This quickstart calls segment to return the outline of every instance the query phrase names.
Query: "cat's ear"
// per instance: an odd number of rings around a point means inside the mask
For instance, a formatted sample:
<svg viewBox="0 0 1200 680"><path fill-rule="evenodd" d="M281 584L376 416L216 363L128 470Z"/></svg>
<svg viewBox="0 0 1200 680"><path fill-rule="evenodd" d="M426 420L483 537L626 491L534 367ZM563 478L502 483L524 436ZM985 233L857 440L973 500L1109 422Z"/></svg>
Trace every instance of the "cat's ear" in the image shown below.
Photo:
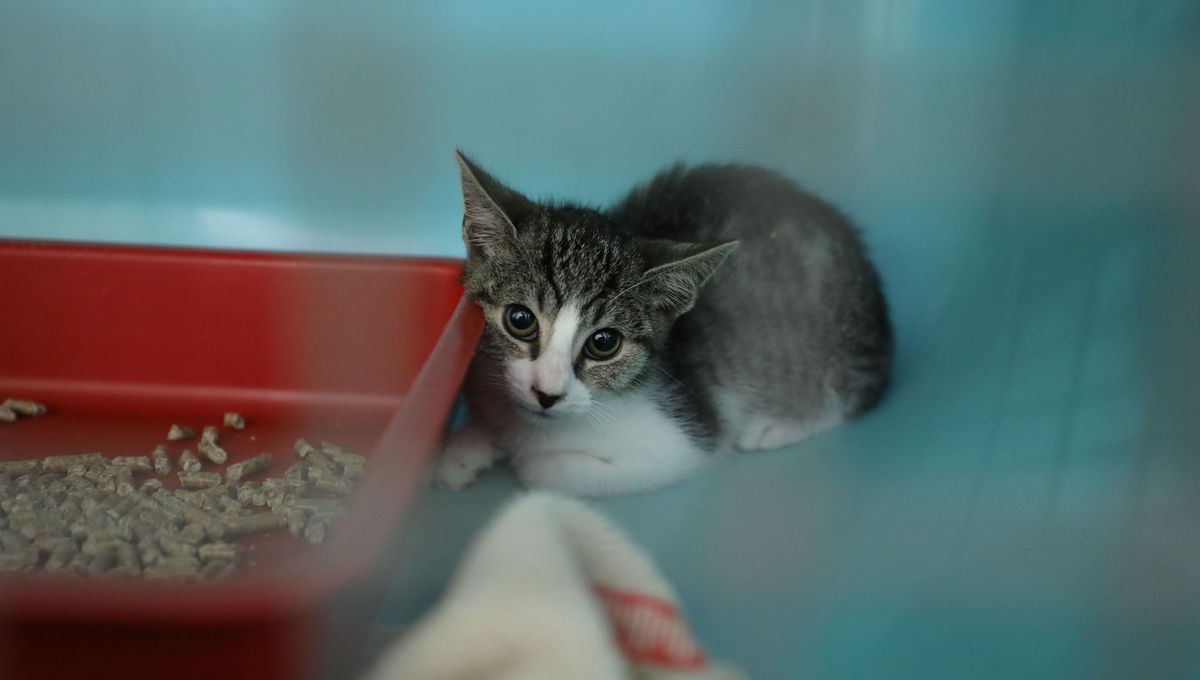
<svg viewBox="0 0 1200 680"><path fill-rule="evenodd" d="M516 224L533 209L533 205L528 199L497 181L460 152L456 150L455 157L460 169L464 204L463 239L470 253L489 257L512 246L517 236Z"/></svg>
<svg viewBox="0 0 1200 680"><path fill-rule="evenodd" d="M648 265L640 284L650 295L659 309L665 313L677 316L691 309L702 287L724 261L739 245L739 241L731 241L718 244L697 244L663 240L640 240L637 245Z"/></svg>

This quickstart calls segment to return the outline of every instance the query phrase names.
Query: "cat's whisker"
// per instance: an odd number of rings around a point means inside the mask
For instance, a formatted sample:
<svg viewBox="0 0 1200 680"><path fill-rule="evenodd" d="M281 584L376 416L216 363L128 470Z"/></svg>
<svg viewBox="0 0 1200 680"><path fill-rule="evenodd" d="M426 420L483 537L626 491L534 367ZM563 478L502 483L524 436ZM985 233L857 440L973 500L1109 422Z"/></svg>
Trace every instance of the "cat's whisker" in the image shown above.
<svg viewBox="0 0 1200 680"><path fill-rule="evenodd" d="M602 427L606 424L599 418L598 413L589 409L589 410L585 412L585 416L589 422L597 427Z"/></svg>
<svg viewBox="0 0 1200 680"><path fill-rule="evenodd" d="M589 404L589 408L587 409L586 414L597 421L597 422L605 420L606 414L596 406L594 401Z"/></svg>
<svg viewBox="0 0 1200 680"><path fill-rule="evenodd" d="M588 413L594 414L599 424L600 423L611 425L616 425L616 419L614 414L608 406L593 398L589 403L592 408L589 408Z"/></svg>
<svg viewBox="0 0 1200 680"><path fill-rule="evenodd" d="M686 385L681 381L667 371L664 367L658 366L658 370L675 382L686 389Z"/></svg>

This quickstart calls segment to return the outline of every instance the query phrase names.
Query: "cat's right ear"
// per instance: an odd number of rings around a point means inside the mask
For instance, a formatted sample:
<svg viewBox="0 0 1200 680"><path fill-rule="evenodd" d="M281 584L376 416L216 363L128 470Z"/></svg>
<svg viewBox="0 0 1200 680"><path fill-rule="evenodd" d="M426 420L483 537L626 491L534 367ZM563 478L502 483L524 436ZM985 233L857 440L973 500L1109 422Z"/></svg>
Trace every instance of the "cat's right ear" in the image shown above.
<svg viewBox="0 0 1200 680"><path fill-rule="evenodd" d="M455 157L460 169L464 205L463 238L470 255L490 257L513 246L517 237L516 225L534 206L528 199L497 181L460 152L456 150Z"/></svg>
<svg viewBox="0 0 1200 680"><path fill-rule="evenodd" d="M654 298L656 307L674 318L692 309L702 287L729 255L739 247L739 241L732 241L716 244L700 244L661 240L643 240L636 242L648 267L639 283Z"/></svg>

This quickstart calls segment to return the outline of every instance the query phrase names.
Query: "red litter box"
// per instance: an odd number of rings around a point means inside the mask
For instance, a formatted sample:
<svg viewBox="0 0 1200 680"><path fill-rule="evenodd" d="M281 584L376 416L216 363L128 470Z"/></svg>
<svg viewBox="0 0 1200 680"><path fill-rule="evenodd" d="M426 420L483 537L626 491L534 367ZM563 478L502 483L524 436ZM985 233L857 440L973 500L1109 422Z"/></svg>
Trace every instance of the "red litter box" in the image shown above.
<svg viewBox="0 0 1200 680"><path fill-rule="evenodd" d="M251 540L250 563L227 580L201 583L59 577L36 573L0 574L0 677L273 678L349 677L361 660L365 637L394 557L401 523L425 482L425 468L438 445L482 326L481 314L462 296L460 262L404 258L323 256L0 241L0 397L24 397L47 403L50 414L0 426L0 460L100 451L108 455L144 455L164 439L170 424L219 425L223 411L238 411L248 419L247 428L222 437L233 462L266 450L276 454L270 475L279 475L294 459L290 446L297 437L334 442L368 456L367 473L329 539L317 547L278 533Z"/></svg>

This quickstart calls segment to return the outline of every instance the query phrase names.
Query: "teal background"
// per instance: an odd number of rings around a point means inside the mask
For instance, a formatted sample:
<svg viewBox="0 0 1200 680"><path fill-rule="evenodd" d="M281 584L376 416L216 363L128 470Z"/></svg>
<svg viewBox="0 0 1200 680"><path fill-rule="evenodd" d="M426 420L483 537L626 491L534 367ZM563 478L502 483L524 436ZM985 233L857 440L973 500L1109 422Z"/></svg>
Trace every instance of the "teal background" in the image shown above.
<svg viewBox="0 0 1200 680"><path fill-rule="evenodd" d="M81 2L9 0L0 4L0 236L274 249L459 255L460 199L451 151L460 146L496 174L535 196L565 196L603 204L671 160L737 160L774 166L843 206L862 225L888 286L901 342L895 390L879 412L829 435L783 451L741 458L700 479L660 493L597 504L652 550L683 595L700 639L759 678L1200 677L1200 487L1197 483L1198 206L1200 93L1200 3L1176 0L671 2ZM403 627L434 601L471 534L516 485L503 471L462 495L430 493L422 503L382 625Z"/></svg>

